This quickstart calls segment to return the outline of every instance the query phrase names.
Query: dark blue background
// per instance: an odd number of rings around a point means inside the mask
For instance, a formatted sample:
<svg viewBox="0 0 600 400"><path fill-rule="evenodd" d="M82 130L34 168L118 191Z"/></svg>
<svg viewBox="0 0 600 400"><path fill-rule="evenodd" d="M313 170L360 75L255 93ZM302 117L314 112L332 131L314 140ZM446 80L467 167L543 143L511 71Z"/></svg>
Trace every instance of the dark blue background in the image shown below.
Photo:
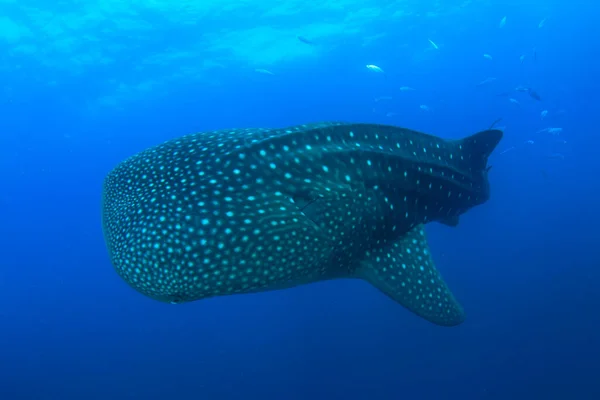
<svg viewBox="0 0 600 400"><path fill-rule="evenodd" d="M107 109L93 115L83 112L80 102L103 91L102 79L117 75L127 80L136 57L78 78L60 77L58 87L43 90L23 80L0 110L0 399L338 399L600 399L600 247L598 240L600 190L598 111L598 7L590 2L583 5L555 3L543 30L536 26L545 15L532 5L510 5L509 27L497 28L506 9L483 5L478 15L463 14L416 21L410 46L401 48L393 26L381 28L389 35L366 49L351 41L334 46L320 60L278 67L275 76L223 71L220 86L186 85L124 106L121 111ZM456 229L433 224L427 228L435 261L469 315L464 325L443 329L420 320L364 282L345 280L325 282L283 291L211 299L179 306L164 305L141 296L119 279L108 261L100 225L101 188L104 175L125 157L167 139L195 131L229 127L280 126L322 120L339 120L390 123L449 137L462 137L486 128L499 116L506 135L491 161L492 200L465 215ZM522 93L513 94L520 106L495 95L521 84L533 86L544 99L539 103ZM559 138L534 133L549 126L564 128ZM363 68L373 62L386 70L387 79ZM536 47L538 61L518 59ZM492 76L498 80L482 88L475 83ZM428 36L441 45L438 51L428 48ZM391 101L372 102L377 96L393 96ZM561 160L547 157L556 151L566 156ZM400 94L400 85L418 89ZM493 54L494 61L484 60L483 53ZM430 112L419 110L419 104L428 104ZM544 121L539 115L543 109L550 111ZM152 52L152 46L135 51Z"/></svg>

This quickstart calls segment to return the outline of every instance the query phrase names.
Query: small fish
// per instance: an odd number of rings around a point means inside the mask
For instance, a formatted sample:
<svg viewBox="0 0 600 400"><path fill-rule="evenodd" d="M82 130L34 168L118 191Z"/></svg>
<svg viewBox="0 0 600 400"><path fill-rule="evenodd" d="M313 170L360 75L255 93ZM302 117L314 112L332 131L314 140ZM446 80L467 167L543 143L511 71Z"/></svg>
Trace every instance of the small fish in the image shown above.
<svg viewBox="0 0 600 400"><path fill-rule="evenodd" d="M546 133L554 135L559 135L563 130L563 128L557 127L549 127L538 131L537 133Z"/></svg>
<svg viewBox="0 0 600 400"><path fill-rule="evenodd" d="M527 92L531 89L529 87L523 86L518 86L513 90L520 92Z"/></svg>
<svg viewBox="0 0 600 400"><path fill-rule="evenodd" d="M520 63L523 64L526 58L526 55L522 55L518 58L520 59Z"/></svg>
<svg viewBox="0 0 600 400"><path fill-rule="evenodd" d="M439 49L438 45L430 39L428 39L429 42L433 48L437 50L438 49Z"/></svg>
<svg viewBox="0 0 600 400"><path fill-rule="evenodd" d="M565 156L563 154L557 153L552 153L548 155L547 158L552 159L560 160L564 160Z"/></svg>
<svg viewBox="0 0 600 400"><path fill-rule="evenodd" d="M502 155L511 151L515 149L517 147L513 146L499 153L499 155Z"/></svg>
<svg viewBox="0 0 600 400"><path fill-rule="evenodd" d="M497 80L497 78L493 77L489 77L485 79L484 80L479 82L476 86L478 87L486 85L491 83Z"/></svg>
<svg viewBox="0 0 600 400"><path fill-rule="evenodd" d="M409 91L414 91L415 89L411 87L405 86L401 86L400 89L400 91L404 92Z"/></svg>
<svg viewBox="0 0 600 400"><path fill-rule="evenodd" d="M323 122L275 129L265 128L229 129L187 135L148 149L123 161L108 174L103 185L102 208L102 227L110 259L117 273L135 290L155 300L177 304L219 296L269 291L338 278L357 278L365 280L414 313L437 325L454 326L464 322L465 313L436 269L423 226L432 221L456 227L460 215L490 199L488 158L504 136L499 130L486 130L460 140L448 140L395 126L357 123Z"/></svg>
<svg viewBox="0 0 600 400"><path fill-rule="evenodd" d="M424 105L421 105L419 106L421 110L426 111L430 111L430 108L426 105L422 104Z"/></svg>
<svg viewBox="0 0 600 400"><path fill-rule="evenodd" d="M529 95L531 97L538 101L540 101L542 100L538 93L536 92L531 88L529 88L527 92Z"/></svg>
<svg viewBox="0 0 600 400"><path fill-rule="evenodd" d="M385 101L389 101L392 100L392 97L390 96L381 96L374 99L375 102Z"/></svg>
<svg viewBox="0 0 600 400"><path fill-rule="evenodd" d="M255 69L255 72L267 75L275 75L274 73L266 69Z"/></svg>
<svg viewBox="0 0 600 400"><path fill-rule="evenodd" d="M545 18L543 19L539 22L538 27L540 29L544 26L547 19Z"/></svg>
<svg viewBox="0 0 600 400"><path fill-rule="evenodd" d="M490 130L494 128L497 124L503 120L503 119L504 118L500 117L498 118L492 122L493 123L489 126L488 130L489 128ZM502 128L501 130L503 130Z"/></svg>
<svg viewBox="0 0 600 400"><path fill-rule="evenodd" d="M384 70L378 66L373 64L368 64L367 66L366 64L366 68L372 71L379 73L384 73Z"/></svg>
<svg viewBox="0 0 600 400"><path fill-rule="evenodd" d="M517 101L517 100L513 98L509 98L509 101L514 104L519 105L521 104Z"/></svg>
<svg viewBox="0 0 600 400"><path fill-rule="evenodd" d="M491 55L487 54L483 54L483 57L489 60L492 60L493 59Z"/></svg>
<svg viewBox="0 0 600 400"><path fill-rule="evenodd" d="M548 110L544 110L540 113L541 119L544 119L548 114Z"/></svg>
<svg viewBox="0 0 600 400"><path fill-rule="evenodd" d="M316 44L312 41L303 36L297 36L297 39L301 42L309 45L313 45Z"/></svg>
<svg viewBox="0 0 600 400"><path fill-rule="evenodd" d="M506 24L507 18L505 15L501 20L499 24L499 28L503 28Z"/></svg>
<svg viewBox="0 0 600 400"><path fill-rule="evenodd" d="M532 140L528 140L523 143L533 145L534 143L534 141Z"/></svg>

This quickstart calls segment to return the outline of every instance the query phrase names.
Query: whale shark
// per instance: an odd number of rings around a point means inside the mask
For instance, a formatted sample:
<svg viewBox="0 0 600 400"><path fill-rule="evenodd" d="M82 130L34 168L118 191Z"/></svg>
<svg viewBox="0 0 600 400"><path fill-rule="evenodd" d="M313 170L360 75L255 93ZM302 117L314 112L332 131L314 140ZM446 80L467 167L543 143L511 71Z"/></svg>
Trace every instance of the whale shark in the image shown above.
<svg viewBox="0 0 600 400"><path fill-rule="evenodd" d="M186 135L145 150L119 163L105 178L102 199L102 227L110 259L119 276L138 292L156 300L177 304L217 296L252 293L288 288L324 280L353 278L365 280L405 308L435 325L456 326L465 320L464 310L444 282L432 258L424 228L431 221L457 227L461 215L488 200L490 195L488 158L503 137L500 130L490 129L452 140L396 126L364 123L320 122L280 128L227 129Z"/></svg>

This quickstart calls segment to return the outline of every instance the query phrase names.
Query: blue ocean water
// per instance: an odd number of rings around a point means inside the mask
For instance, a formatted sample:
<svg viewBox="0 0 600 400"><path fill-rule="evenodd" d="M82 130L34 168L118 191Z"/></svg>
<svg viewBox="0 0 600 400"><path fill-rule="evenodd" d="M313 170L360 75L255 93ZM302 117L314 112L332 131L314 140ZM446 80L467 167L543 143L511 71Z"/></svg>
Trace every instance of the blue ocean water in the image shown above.
<svg viewBox="0 0 600 400"><path fill-rule="evenodd" d="M0 1L0 249L0 399L7 399L359 399L600 399L600 313L598 236L600 192L597 125L598 100L597 7L579 2L415 1L329 0L313 3L295 0L75 1ZM490 159L491 200L465 214L457 228L428 224L431 251L440 271L466 310L467 319L460 327L442 328L416 317L363 281L336 280L265 293L215 298L177 306L152 301L131 289L118 277L109 261L99 220L103 178L123 159L150 146L187 133L223 128L272 127L327 120L382 123L406 127L450 138L460 138L487 128L498 119L506 135ZM372 63L384 72L365 68Z"/></svg>

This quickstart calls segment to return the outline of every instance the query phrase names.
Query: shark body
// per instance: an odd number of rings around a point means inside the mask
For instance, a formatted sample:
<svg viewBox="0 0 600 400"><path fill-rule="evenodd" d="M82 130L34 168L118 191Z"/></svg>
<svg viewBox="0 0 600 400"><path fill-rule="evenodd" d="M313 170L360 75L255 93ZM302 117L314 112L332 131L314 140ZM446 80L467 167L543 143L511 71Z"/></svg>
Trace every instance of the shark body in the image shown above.
<svg viewBox="0 0 600 400"><path fill-rule="evenodd" d="M137 291L160 301L182 303L215 296L257 292L285 288L322 280L340 278L359 278L367 281L414 313L437 325L454 326L464 321L464 312L440 276L431 257L423 228L424 224L435 221L454 226L462 213L487 201L490 196L487 159L502 137L500 130L487 130L460 140L449 140L395 126L336 122L324 122L277 129L233 129L199 133L172 140L144 151L120 163L105 179L103 195L103 229L111 260L118 274Z"/></svg>

